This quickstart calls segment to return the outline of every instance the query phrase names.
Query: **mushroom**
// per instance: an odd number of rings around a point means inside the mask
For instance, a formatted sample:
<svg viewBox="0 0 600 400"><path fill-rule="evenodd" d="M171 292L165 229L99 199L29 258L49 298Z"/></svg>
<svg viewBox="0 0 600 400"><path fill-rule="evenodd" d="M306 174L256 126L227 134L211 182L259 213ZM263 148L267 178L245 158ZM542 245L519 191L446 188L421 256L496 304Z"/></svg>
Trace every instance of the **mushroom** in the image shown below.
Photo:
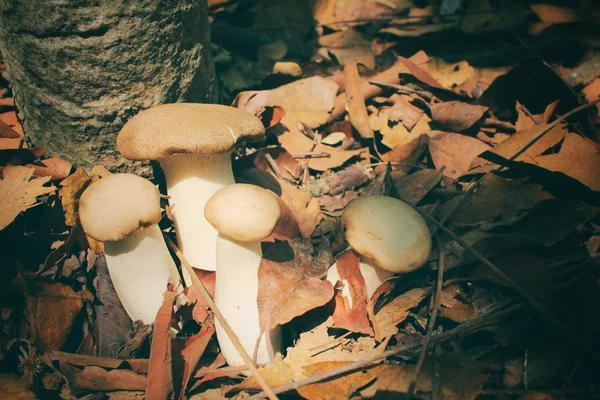
<svg viewBox="0 0 600 400"><path fill-rule="evenodd" d="M163 301L163 295L170 280L177 288L180 282L178 271L165 243L160 229L157 224L161 217L159 190L149 181L133 174L112 174L93 183L83 193L79 201L79 218L86 234L96 240L103 242L108 271L117 294L124 308L133 321L140 320L145 324L152 324Z"/></svg>
<svg viewBox="0 0 600 400"><path fill-rule="evenodd" d="M218 190L209 200L204 210L206 218L219 233L216 245L216 276L215 303L238 337L247 352L253 355L261 330L257 303L258 289L258 271L262 256L261 241L271 235L281 215L279 203L275 196L266 190L257 186L246 184L234 184ZM270 336L268 341L265 333L261 338L257 354L257 364L271 362L271 355L280 348L280 328L267 332ZM243 366L245 363L217 320L216 331L221 350L229 366Z"/></svg>
<svg viewBox="0 0 600 400"><path fill-rule="evenodd" d="M177 103L156 106L141 112L129 120L123 127L118 135L117 142L120 153L125 157L132 160L158 160L165 174L171 214L174 221L177 237L178 246L191 265L204 270L215 270L215 246L217 233L205 219L203 213L204 206L212 194L224 186L234 183L231 162L231 155L236 144L247 141L258 141L264 137L265 130L260 120L248 112L228 106L208 104Z"/></svg>
<svg viewBox="0 0 600 400"><path fill-rule="evenodd" d="M391 197L374 195L361 197L353 201L347 206L342 215L342 226L345 238L349 245L359 254L360 262L360 269L366 283L368 296L371 297L382 282L397 273L403 274L411 272L420 268L427 262L431 248L431 241L430 232L426 223L420 214L409 205L402 201ZM335 263L328 271L326 278L335 284L340 278ZM343 292L350 301L349 290L346 286Z"/></svg>

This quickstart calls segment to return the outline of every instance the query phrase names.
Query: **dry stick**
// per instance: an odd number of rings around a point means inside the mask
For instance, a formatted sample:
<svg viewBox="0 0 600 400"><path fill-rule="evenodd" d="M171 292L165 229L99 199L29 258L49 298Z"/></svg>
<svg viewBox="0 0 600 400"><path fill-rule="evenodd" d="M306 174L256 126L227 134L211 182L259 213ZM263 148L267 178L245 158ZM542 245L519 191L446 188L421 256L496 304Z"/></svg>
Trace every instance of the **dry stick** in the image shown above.
<svg viewBox="0 0 600 400"><path fill-rule="evenodd" d="M536 299L505 274L496 266L487 259L480 253L439 222L425 213L421 213L421 215L445 233L449 235L468 252L485 265L506 281L513 290L523 297L536 312L561 330L566 334L574 338L576 342L594 358L596 362L600 363L600 356L588 345L582 340L570 329L559 320L536 300Z"/></svg>
<svg viewBox="0 0 600 400"><path fill-rule="evenodd" d="M256 378L263 391L267 395L270 400L278 400L278 398L268 384L260 374L257 368L239 340L239 339L222 314L209 294L201 280L197 277L190 264L179 249L167 235L163 235L167 244L173 251L179 259L184 267L188 272L192 279L193 284L197 287L223 328L236 349L246 364L246 366Z"/></svg>
<svg viewBox="0 0 600 400"><path fill-rule="evenodd" d="M412 352L421 346L422 341L417 339L410 343L394 347L380 354L372 356L363 360L353 362L342 367L314 375L310 377L293 383L274 388L273 391L278 394L298 389L300 387L315 383L350 372L367 367L371 364L385 359L391 356L396 356L402 354L407 354ZM491 306L483 310L479 317L464 323L451 330L431 336L434 342L442 342L458 336L466 334L479 326L485 325L491 321L509 315L514 312L523 308L523 304L517 304L510 306L510 302L502 302L497 306ZM265 392L261 392L246 398L246 400L257 400L265 397Z"/></svg>
<svg viewBox="0 0 600 400"><path fill-rule="evenodd" d="M436 289L430 317L420 354L416 365L415 378L411 383L408 390L409 397L412 397L416 388L419 377L422 370L429 347L430 342L433 332L441 302L442 290L443 284L445 256L442 248L441 241L438 235L435 235L436 241L439 251L439 259Z"/></svg>

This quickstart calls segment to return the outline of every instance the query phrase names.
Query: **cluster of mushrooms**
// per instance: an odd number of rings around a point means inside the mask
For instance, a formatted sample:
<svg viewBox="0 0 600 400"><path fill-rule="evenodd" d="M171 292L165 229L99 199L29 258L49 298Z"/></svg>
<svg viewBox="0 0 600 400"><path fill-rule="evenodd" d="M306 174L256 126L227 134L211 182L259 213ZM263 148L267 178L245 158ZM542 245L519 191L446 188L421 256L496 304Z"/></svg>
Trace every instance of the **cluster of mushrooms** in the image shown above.
<svg viewBox="0 0 600 400"><path fill-rule="evenodd" d="M271 330L261 337L257 304L258 284L258 270L262 257L261 242L272 235L281 215L279 202L274 194L258 186L235 183L232 170L231 155L236 145L244 142L262 140L266 132L259 118L243 110L222 105L180 103L157 106L141 112L127 122L119 133L117 144L122 156L132 160L157 160L164 171L171 215L175 228L178 246L189 263L196 268L216 272L215 303L237 336L248 354L256 354L256 363L269 363L281 347L280 329ZM156 186L149 181L136 175L123 173L110 175L91 184L81 196L79 206L80 221L87 235L104 243L107 266L115 289L126 311L132 319L149 324L154 321L168 283L181 290L182 284L179 272L168 250L158 224L161 218L160 195ZM360 269L365 279L368 296L372 295L379 285L395 273L406 273L424 266L431 248L430 233L424 220L413 208L399 200L382 196L368 196L352 201L343 213L342 223L345 239L360 256ZM230 366L244 366L245 362L222 327L220 321L216 321L216 333L222 353ZM335 285L340 280L335 263L325 277ZM188 287L191 283L190 277L183 271L183 281Z"/></svg>

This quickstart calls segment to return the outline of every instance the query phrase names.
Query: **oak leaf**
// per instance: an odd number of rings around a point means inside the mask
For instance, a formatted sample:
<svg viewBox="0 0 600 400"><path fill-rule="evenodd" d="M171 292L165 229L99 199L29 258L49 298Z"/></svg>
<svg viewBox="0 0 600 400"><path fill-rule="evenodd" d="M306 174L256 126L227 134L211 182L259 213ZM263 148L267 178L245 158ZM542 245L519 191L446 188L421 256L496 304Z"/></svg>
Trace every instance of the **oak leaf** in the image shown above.
<svg viewBox="0 0 600 400"><path fill-rule="evenodd" d="M34 170L33 168L18 166L8 166L0 171L0 231L7 226L16 218L18 214L38 204L35 199L39 196L56 191L53 186L47 187L43 185L50 180L50 176L31 180Z"/></svg>

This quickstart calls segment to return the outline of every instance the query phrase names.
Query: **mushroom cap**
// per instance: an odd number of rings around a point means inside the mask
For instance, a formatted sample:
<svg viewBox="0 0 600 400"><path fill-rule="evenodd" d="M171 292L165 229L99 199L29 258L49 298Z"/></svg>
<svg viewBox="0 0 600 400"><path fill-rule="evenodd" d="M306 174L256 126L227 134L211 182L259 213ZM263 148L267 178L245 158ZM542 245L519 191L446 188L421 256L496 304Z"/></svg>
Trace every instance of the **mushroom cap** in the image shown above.
<svg viewBox="0 0 600 400"><path fill-rule="evenodd" d="M148 227L158 223L161 217L160 196L158 189L149 181L136 175L123 173L121 174L112 174L93 183L84 191L79 200L79 215L82 226L86 234L99 241L105 242L122 240L141 228Z"/></svg>
<svg viewBox="0 0 600 400"><path fill-rule="evenodd" d="M205 205L204 214L206 219L217 231L231 239L245 242L260 241L271 235L281 215L279 203L273 194L260 187L248 184L233 184L216 191Z"/></svg>
<svg viewBox="0 0 600 400"><path fill-rule="evenodd" d="M380 268L396 273L407 273L420 268L426 263L431 249L431 243L430 232L425 221L419 213L406 203L392 197L372 195L358 198L350 203L343 212L342 223L346 239L350 246L360 254L373 259Z"/></svg>
<svg viewBox="0 0 600 400"><path fill-rule="evenodd" d="M117 139L117 145L120 152L124 157L133 160L157 160L177 153L190 154L209 155L225 153L231 150L237 143L261 140L265 134L264 126L258 118L246 111L236 108L222 105L189 103L176 103L156 106L142 111L130 119L122 128Z"/></svg>

